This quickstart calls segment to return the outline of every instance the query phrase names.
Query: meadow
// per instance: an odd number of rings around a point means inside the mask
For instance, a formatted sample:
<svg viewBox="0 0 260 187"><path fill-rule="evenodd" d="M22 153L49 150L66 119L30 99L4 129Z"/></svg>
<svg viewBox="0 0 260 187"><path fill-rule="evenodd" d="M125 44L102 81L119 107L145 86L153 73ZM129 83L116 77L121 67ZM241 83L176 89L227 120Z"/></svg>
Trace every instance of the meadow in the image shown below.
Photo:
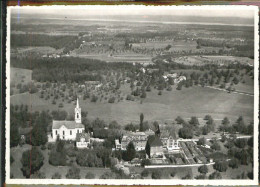
<svg viewBox="0 0 260 187"><path fill-rule="evenodd" d="M254 120L253 119L253 106L254 98L251 96L225 92L205 87L194 86L191 88L184 88L180 91L174 86L172 91L163 91L160 97L157 90L152 90L152 92L148 92L146 98L142 100L130 101L124 100L120 102L111 103L103 102L92 102L88 99L84 101L80 95L79 97L80 105L83 111L88 111L88 118L92 120L98 117L108 122L115 120L122 125L125 125L132 122L137 124L139 121L139 116L142 112L145 118L143 119L150 122L157 121L161 123L172 121L178 116L185 118L190 118L191 116L195 116L199 118L204 118L205 115L210 115L215 119L222 119L227 116L232 121L237 119L241 114L247 122ZM70 115L74 115L74 103L64 103L64 107L61 109L56 105L51 104L51 100L46 100L42 99L36 94L23 93L25 94L22 94L11 96L11 104L31 104L33 111L52 110L66 110Z"/></svg>

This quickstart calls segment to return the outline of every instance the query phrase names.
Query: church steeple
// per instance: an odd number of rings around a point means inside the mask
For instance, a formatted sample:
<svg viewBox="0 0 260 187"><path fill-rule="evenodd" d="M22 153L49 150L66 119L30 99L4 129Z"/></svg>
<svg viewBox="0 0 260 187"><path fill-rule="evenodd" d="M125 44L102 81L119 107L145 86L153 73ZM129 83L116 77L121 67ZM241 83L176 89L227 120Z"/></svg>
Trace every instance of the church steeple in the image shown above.
<svg viewBox="0 0 260 187"><path fill-rule="evenodd" d="M79 106L79 101L77 97L77 102L75 110L75 122L77 123L81 123L82 122L81 119L81 108Z"/></svg>

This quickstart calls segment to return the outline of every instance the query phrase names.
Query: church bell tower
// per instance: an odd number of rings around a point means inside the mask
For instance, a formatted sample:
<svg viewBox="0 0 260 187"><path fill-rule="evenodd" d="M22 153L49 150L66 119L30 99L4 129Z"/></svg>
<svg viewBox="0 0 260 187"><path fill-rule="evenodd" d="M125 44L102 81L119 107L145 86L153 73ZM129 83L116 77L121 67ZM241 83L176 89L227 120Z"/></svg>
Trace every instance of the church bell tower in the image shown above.
<svg viewBox="0 0 260 187"><path fill-rule="evenodd" d="M78 123L82 123L81 118L81 108L79 106L79 102L77 97L77 104L75 110L75 122Z"/></svg>

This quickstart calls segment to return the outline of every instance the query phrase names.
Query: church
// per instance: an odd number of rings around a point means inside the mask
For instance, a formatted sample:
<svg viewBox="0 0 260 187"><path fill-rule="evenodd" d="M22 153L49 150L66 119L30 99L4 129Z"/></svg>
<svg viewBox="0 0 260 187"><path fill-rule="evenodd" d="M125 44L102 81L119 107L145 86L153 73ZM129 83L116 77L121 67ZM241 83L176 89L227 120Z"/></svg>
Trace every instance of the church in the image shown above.
<svg viewBox="0 0 260 187"><path fill-rule="evenodd" d="M81 109L79 106L79 102L77 98L77 102L75 110L75 121L66 121L68 120L61 121L53 120L52 127L52 134L51 134L53 142L54 140L55 142L58 136L62 140L70 140L75 141L78 133L84 133L84 125L82 124L81 117Z"/></svg>

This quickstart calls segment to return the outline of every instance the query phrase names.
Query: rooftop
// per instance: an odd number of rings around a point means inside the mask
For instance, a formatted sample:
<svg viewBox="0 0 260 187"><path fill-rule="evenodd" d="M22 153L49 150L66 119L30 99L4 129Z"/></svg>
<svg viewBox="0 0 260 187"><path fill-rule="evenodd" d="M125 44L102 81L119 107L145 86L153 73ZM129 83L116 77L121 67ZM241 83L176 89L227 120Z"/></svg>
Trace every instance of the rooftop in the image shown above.
<svg viewBox="0 0 260 187"><path fill-rule="evenodd" d="M64 126L68 129L83 128L84 128L84 125L80 123L76 123L75 121L57 121L53 120L52 129L59 129L63 126Z"/></svg>

